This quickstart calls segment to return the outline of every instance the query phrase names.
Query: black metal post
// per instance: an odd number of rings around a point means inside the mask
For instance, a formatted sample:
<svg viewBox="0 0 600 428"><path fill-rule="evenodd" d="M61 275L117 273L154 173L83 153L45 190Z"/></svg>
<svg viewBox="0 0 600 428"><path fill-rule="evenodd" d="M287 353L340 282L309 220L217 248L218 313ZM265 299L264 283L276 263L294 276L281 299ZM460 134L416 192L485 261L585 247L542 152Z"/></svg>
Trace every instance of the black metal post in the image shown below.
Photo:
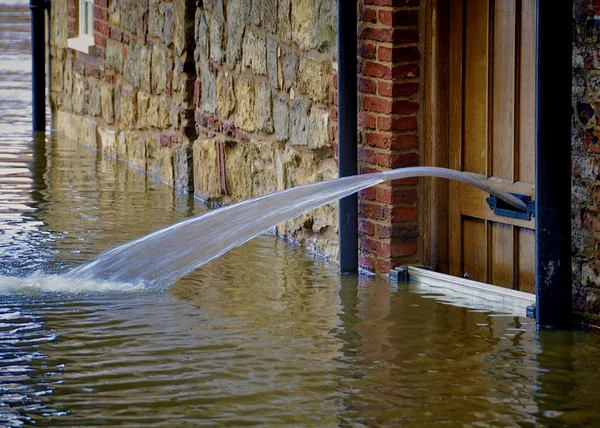
<svg viewBox="0 0 600 428"><path fill-rule="evenodd" d="M338 147L338 159L339 177L357 175L357 20L356 1L338 0ZM358 198L355 194L339 200L339 239L340 273L356 273L358 269Z"/></svg>
<svg viewBox="0 0 600 428"><path fill-rule="evenodd" d="M571 143L572 31L573 1L553 2L538 0L537 44L536 133L536 296L536 316L539 327L570 328L572 324L571 245Z"/></svg>
<svg viewBox="0 0 600 428"><path fill-rule="evenodd" d="M45 127L46 111L45 80L45 4L44 0L30 0L31 20L32 74L33 115L32 120L34 132L45 132Z"/></svg>

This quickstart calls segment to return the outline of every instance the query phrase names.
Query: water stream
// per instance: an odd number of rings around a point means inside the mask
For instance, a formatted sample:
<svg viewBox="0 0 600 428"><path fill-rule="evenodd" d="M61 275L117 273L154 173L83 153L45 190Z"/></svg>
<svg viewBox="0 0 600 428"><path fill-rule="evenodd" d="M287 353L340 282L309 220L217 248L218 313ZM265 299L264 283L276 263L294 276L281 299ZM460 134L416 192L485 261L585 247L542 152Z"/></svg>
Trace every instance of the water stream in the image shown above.
<svg viewBox="0 0 600 428"><path fill-rule="evenodd" d="M526 209L525 204L514 196L472 175L442 168L428 167L413 167L338 179L305 185L224 207L178 223L108 251L93 261L66 274L65 278L74 282L82 280L88 284L94 280L139 284L144 283L154 288L164 288L211 260L244 243L271 228L311 210L371 186L387 181L419 176L438 177L460 181L483 189L519 208Z"/></svg>

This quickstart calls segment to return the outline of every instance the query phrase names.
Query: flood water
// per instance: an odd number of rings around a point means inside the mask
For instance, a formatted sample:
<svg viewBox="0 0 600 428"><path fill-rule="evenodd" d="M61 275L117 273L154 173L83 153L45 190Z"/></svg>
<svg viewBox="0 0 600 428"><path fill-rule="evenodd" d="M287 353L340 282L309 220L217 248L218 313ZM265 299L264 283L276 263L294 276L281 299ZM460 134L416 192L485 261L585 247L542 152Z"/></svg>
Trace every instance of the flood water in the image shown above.
<svg viewBox="0 0 600 428"><path fill-rule="evenodd" d="M77 292L59 275L97 256L102 251L202 211L203 204L86 147L55 135L45 141L32 142L30 131L30 80L27 1L0 1L0 426L114 426L232 426L236 425L325 426L600 426L600 337L595 331L537 332L531 319L444 304L441 296L420 293L416 285L393 286L381 278L338 276L336 266L297 246L267 234L261 236L200 268L162 293L111 283Z"/></svg>

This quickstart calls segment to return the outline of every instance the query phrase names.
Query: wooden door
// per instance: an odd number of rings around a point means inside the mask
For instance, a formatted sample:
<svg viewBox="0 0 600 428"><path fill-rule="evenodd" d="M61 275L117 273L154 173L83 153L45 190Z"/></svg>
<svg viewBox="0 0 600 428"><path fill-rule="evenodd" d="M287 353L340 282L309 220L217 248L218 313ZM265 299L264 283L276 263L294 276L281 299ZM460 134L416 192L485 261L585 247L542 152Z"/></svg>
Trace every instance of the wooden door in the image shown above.
<svg viewBox="0 0 600 428"><path fill-rule="evenodd" d="M474 173L510 191L534 197L535 145L535 0L451 0L449 27L449 166L453 169ZM452 182L449 188L449 274L534 293L535 219L523 220L495 215L486 202L488 194L463 184Z"/></svg>

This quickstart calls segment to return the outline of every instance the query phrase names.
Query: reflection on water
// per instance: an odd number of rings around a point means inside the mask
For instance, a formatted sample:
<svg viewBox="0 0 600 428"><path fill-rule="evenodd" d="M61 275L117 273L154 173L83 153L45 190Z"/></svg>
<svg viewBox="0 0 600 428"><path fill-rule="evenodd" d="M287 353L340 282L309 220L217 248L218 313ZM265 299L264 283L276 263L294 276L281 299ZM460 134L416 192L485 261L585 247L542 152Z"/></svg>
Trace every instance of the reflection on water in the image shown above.
<svg viewBox="0 0 600 428"><path fill-rule="evenodd" d="M593 332L536 332L530 320L447 305L411 290L412 286L391 287L386 281L368 277L339 277L334 266L299 247L265 234L177 282L168 292L158 293L114 283L101 285L102 293L68 283L59 274L113 246L204 210L194 200L83 146L57 137L31 142L26 2L0 0L0 305L0 425L103 426L293 425L304 426L530 426L599 425L600 379L598 364L600 337Z"/></svg>

